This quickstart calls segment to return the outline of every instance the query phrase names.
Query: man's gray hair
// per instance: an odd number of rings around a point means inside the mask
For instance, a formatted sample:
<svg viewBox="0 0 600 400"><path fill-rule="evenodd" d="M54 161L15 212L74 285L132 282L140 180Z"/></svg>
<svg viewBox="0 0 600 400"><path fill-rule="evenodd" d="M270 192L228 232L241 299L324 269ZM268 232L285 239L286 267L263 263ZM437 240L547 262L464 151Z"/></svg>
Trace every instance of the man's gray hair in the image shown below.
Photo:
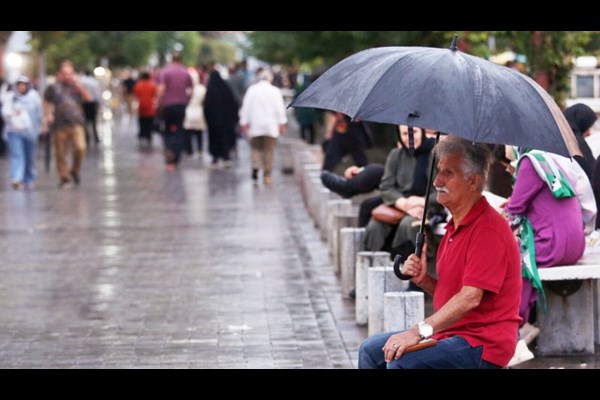
<svg viewBox="0 0 600 400"><path fill-rule="evenodd" d="M273 80L273 74L268 69L264 69L259 73L257 77L259 81L261 80L265 80L269 82L272 82Z"/></svg>
<svg viewBox="0 0 600 400"><path fill-rule="evenodd" d="M488 173L492 158L491 153L488 147L482 144L475 144L457 136L450 135L441 139L439 143L435 146L434 153L437 159L439 160L448 155L463 155L463 175L468 178L474 174L479 174L482 178L480 191L482 191L486 182Z"/></svg>

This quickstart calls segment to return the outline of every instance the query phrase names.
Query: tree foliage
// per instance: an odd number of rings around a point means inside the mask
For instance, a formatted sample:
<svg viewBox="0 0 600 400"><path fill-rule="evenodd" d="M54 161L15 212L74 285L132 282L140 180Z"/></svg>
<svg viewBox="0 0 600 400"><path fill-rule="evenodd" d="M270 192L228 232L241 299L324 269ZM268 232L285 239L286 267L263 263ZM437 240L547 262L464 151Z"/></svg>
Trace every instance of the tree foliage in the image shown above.
<svg viewBox="0 0 600 400"><path fill-rule="evenodd" d="M528 75L537 80L554 98L559 105L563 107L570 89L570 74L574 66L572 61L574 57L581 55L585 52L586 48L594 36L593 32L587 31L568 32L564 31L508 31L498 33L509 40L509 45L515 52L525 55L527 59L526 67Z"/></svg>
<svg viewBox="0 0 600 400"><path fill-rule="evenodd" d="M220 62L235 61L235 47L216 38L203 38L198 31L32 31L34 49L46 52L48 68L52 71L56 69L62 60L70 58L78 68L87 68L99 65L102 59L106 59L111 67L141 67L147 65L152 54L156 53L159 57L161 64L165 62L165 56L172 50L180 46L183 52L184 62L189 65L196 65L199 61L200 52L210 55L209 59Z"/></svg>
<svg viewBox="0 0 600 400"><path fill-rule="evenodd" d="M596 32L570 32L556 31L552 32L514 31L466 31L460 32L426 31L382 32L350 31L267 32L257 31L249 34L251 45L248 52L268 62L292 65L305 65L311 67L321 64L328 66L351 54L370 47L387 46L421 46L448 47L454 32L460 35L459 46L461 50L482 57L492 55L487 43L491 35L497 38L498 50L512 50L527 57L527 74L541 81L546 80L547 85L541 82L561 106L568 93L570 81L569 76L572 66L572 57L579 55L585 51L598 53L600 46L600 35Z"/></svg>

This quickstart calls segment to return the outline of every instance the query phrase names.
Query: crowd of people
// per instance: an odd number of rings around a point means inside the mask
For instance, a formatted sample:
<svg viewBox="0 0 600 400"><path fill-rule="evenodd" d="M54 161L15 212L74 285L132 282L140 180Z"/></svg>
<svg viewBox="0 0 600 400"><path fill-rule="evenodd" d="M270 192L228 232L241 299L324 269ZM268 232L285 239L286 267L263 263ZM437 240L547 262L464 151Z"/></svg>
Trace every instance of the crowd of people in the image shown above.
<svg viewBox="0 0 600 400"><path fill-rule="evenodd" d="M498 345L515 349L518 337L520 348L532 355L527 348L541 330L536 326L538 301L543 303L544 291L536 269L574 264L584 255L586 236L592 234L600 221L597 211L600 198L600 160L595 160L585 140L598 117L587 105L577 104L564 110L564 115L577 139L582 155L571 159L539 150L509 146L476 146L454 136L443 135L436 146L431 132L413 126L413 143L409 145L408 126L398 126L397 147L391 150L384 166L367 162L359 156L354 158L357 165L349 167L341 177L331 171L334 166L326 151L321 178L326 187L346 198L370 192L374 195L360 202L359 225L366 228L364 247L370 251L389 251L392 257L400 253L405 261L403 274L412 271L411 287L432 294L436 313L423 321L432 326L432 337L439 339L436 349L421 351L418 357L401 352L424 337L416 327L406 332L380 335L368 339L361 348L358 362L361 368L467 367L474 368L503 367L514 361L509 357L492 354ZM434 186L427 211L430 224L444 222L446 233L437 250L435 277L427 273L426 249L421 258L414 255L416 234L420 227L424 211L427 176L434 152L438 161L434 167ZM495 163L512 179L510 187L497 189L509 194L499 213L486 203L484 191L500 187L489 172ZM507 302L503 319L486 320L480 314L488 301ZM478 306L461 305L460 274L463 290L473 290ZM501 323L514 327L514 338L499 334L496 327ZM469 244L458 245L458 232L475 231ZM457 261L456 248L468 252L467 263L447 267ZM396 219L376 212L378 207L388 207L399 213ZM479 239L487 237L486 243L502 243L497 254ZM475 320L486 332L474 333L468 325ZM482 265L496 275L479 276ZM509 279L512 294L501 295ZM448 304L458 308L453 315L447 315ZM460 355L466 341L470 350ZM428 225L426 230L431 240L432 226ZM460 182L455 190L450 181ZM498 259L503 260L503 265L493 264ZM463 364L467 358L476 364ZM507 241L507 230L512 239ZM488 312L497 315L497 309ZM487 228L470 228L481 225ZM473 359L473 349L478 351Z"/></svg>
<svg viewBox="0 0 600 400"><path fill-rule="evenodd" d="M141 148L152 149L154 133L159 133L162 139L165 163L168 171L176 171L184 154L201 157L206 147L211 157L210 167L231 168L237 149L237 141L242 136L248 139L252 150L252 164L248 175L257 182L261 168L264 184L272 183L274 151L278 136L286 131L287 118L280 85L295 81L295 75L290 73L283 79L281 73L274 74L268 69L260 68L251 74L245 60L230 67L225 80L222 75L222 69L215 62L198 67L184 65L181 51L172 51L169 63L165 67L136 71L128 69L120 82L118 95L122 100L125 107L122 112L130 116L137 116L138 140ZM54 80L43 93L39 93L27 76L20 76L16 82L2 82L0 97L2 101L1 120L3 136L1 152L8 151L10 162L10 178L13 189L33 188L36 175L36 150L41 138L51 138L54 148L60 189L67 189L81 182L81 168L88 146L92 143L97 145L103 140L96 124L103 99L101 85L90 69L77 74L74 65L69 61L63 61L58 69ZM72 164L67 163L69 149L72 153ZM204 143L204 132L208 135L208 143Z"/></svg>
<svg viewBox="0 0 600 400"><path fill-rule="evenodd" d="M587 236L600 227L600 158L596 160L585 140L598 117L587 105L577 104L563 111L583 154L570 159L534 149L474 144L451 135L444 135L436 145L435 133L419 127L397 126L396 147L390 150L384 165L369 162L366 151L371 137L368 125L341 113L302 109L296 111L301 137L310 144L315 144L317 123L324 121L322 181L326 187L346 198L371 193L360 205L359 226L365 227L364 248L369 251L386 251L404 258L403 274L411 276L411 286L432 295L435 312L418 325L404 332L387 333L368 338L360 348L359 368L413 368L438 367L497 368L507 366L519 339L529 344L538 332L536 306L545 297L536 269L576 263L583 255ZM162 135L166 170L176 171L184 155L202 154L207 145L211 167L231 168L239 136L247 137L251 150L251 165L248 172L252 180L272 184L274 153L278 137L285 132L288 121L278 76L268 69L260 69L252 78L244 61L231 68L226 80L214 63L204 68L185 66L181 52L172 52L169 64L155 71L140 71L139 80L128 74L121 86L127 113L138 115L139 145L152 147L154 131ZM66 189L81 183L81 168L89 144L102 142L95 122L102 99L100 87L90 70L79 76L70 60L62 62L57 72L55 81L39 94L27 76L20 76L9 90L3 90L1 114L8 145L10 183L15 190L34 188L36 177L36 151L40 136L53 135L59 189ZM415 255L415 239L424 216L430 225L444 221L446 232L437 249L436 274L429 274L426 245L422 256ZM498 165L511 184L498 190L509 195L500 213L487 202L484 192L498 186L489 170ZM416 353L402 354L411 346L435 337L437 345ZM334 170L348 155L356 163L339 176ZM434 187L425 210L429 168L434 168ZM376 211L383 207L395 211L393 221ZM309 78L298 87L297 94L307 87ZM203 142L204 131L208 131L208 144Z"/></svg>

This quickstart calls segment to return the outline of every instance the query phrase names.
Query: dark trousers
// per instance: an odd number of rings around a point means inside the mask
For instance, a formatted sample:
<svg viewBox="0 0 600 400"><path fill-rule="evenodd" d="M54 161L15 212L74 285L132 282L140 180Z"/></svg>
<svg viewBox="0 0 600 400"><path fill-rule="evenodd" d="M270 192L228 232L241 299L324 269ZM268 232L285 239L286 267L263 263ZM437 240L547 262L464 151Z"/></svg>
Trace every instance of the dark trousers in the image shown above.
<svg viewBox="0 0 600 400"><path fill-rule="evenodd" d="M230 160L231 141L229 140L228 135L231 133L227 126L219 125L209 124L208 130L209 140L209 152L213 159L213 163L217 163L218 159L222 159L226 161Z"/></svg>
<svg viewBox="0 0 600 400"><path fill-rule="evenodd" d="M97 118L98 102L93 102L84 102L83 107L85 118L85 123L86 143L90 144L89 143L90 139L89 126L91 125L94 138L96 143L100 141L98 134L96 120Z"/></svg>
<svg viewBox="0 0 600 400"><path fill-rule="evenodd" d="M310 144L314 144L315 142L315 126L312 124L303 124L300 126L300 130L301 138L305 141Z"/></svg>
<svg viewBox="0 0 600 400"><path fill-rule="evenodd" d="M374 196L376 197L367 198L361 203L359 208L358 227L366 227L371 217L371 213L373 209L382 204L383 204L383 200L381 196Z"/></svg>
<svg viewBox="0 0 600 400"><path fill-rule="evenodd" d="M354 160L356 165L360 167L367 165L368 161L365 151L366 145L364 138L349 133L343 134L334 133L332 138L326 147L323 170L333 171L346 155L351 155Z"/></svg>
<svg viewBox="0 0 600 400"><path fill-rule="evenodd" d="M186 105L172 105L163 107L163 116L165 124L165 130L163 134L165 150L165 160L167 164L178 164L184 146L185 136L183 125L185 114Z"/></svg>
<svg viewBox="0 0 600 400"><path fill-rule="evenodd" d="M138 116L139 126L139 130L138 139L146 139L150 145L152 142L152 132L154 125L154 117L150 116L149 117L145 116Z"/></svg>
<svg viewBox="0 0 600 400"><path fill-rule="evenodd" d="M385 171L383 165L374 163L365 166L362 172L352 178L346 181L350 188L350 191L357 194L362 193L368 193L378 188L381 182L381 180Z"/></svg>
<svg viewBox="0 0 600 400"><path fill-rule="evenodd" d="M193 139L195 135L197 141L198 147L198 152L201 153L203 148L203 131L201 130L185 129L185 142L184 144L186 153L189 155L193 155Z"/></svg>

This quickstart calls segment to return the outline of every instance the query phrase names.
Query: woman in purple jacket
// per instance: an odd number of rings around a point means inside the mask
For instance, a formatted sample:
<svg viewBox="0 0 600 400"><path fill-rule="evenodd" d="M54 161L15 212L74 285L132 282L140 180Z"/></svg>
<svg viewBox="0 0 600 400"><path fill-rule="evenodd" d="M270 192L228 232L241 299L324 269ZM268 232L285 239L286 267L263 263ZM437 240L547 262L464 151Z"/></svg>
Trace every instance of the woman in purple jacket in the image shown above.
<svg viewBox="0 0 600 400"><path fill-rule="evenodd" d="M543 297L543 291L536 269L576 263L583 254L585 246L584 226L581 207L570 179L551 158L544 152L533 150L520 155L515 174L515 182L512 195L504 210L504 214L512 227L520 229L519 235L524 276L520 311L520 315L523 319L522 324L528 322L531 309L534 305L541 291Z"/></svg>

